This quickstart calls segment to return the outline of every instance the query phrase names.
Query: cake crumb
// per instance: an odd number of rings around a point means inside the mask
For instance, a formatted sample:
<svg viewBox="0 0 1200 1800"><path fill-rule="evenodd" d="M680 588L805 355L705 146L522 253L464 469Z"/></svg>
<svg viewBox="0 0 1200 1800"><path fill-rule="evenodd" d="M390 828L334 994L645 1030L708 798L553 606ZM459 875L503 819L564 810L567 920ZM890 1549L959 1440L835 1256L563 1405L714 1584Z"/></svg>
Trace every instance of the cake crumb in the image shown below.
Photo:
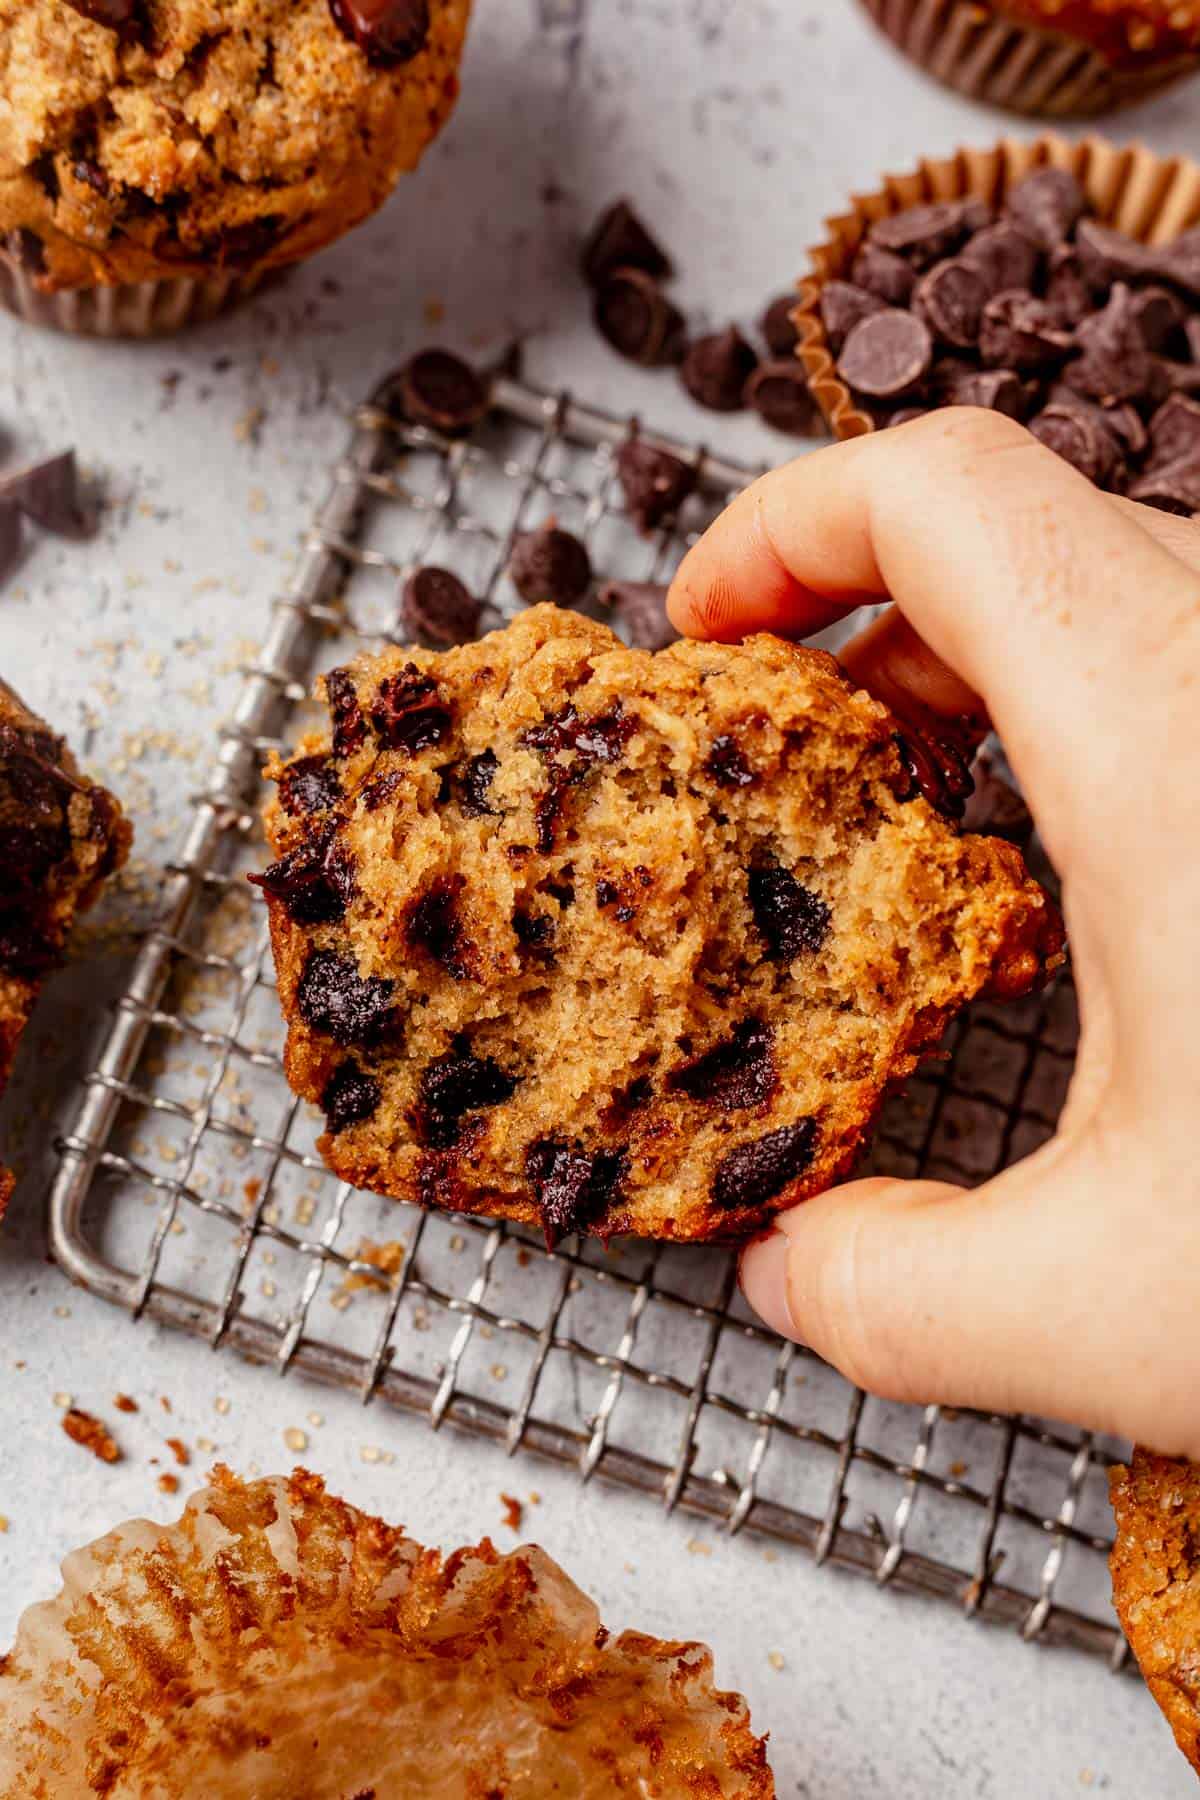
<svg viewBox="0 0 1200 1800"><path fill-rule="evenodd" d="M228 1414L231 1407L231 1403L227 1397L221 1396L217 1396L214 1401L214 1407L217 1413L224 1416Z"/></svg>
<svg viewBox="0 0 1200 1800"><path fill-rule="evenodd" d="M349 1299L354 1293L362 1289L385 1291L392 1286L403 1264L406 1246L400 1241L386 1241L378 1243L363 1238L352 1254L352 1260L368 1264L374 1273L366 1271L348 1271L332 1299Z"/></svg>
<svg viewBox="0 0 1200 1800"><path fill-rule="evenodd" d="M137 1402L130 1396L122 1392L114 1396L113 1404L115 1408L123 1413L130 1414L138 1413L140 1409Z"/></svg>
<svg viewBox="0 0 1200 1800"><path fill-rule="evenodd" d="M157 1477L157 1486L163 1493L172 1495L178 1492L180 1485L179 1477L170 1472L164 1472Z"/></svg>
<svg viewBox="0 0 1200 1800"><path fill-rule="evenodd" d="M311 1411L306 1415L309 1424L314 1427L319 1428L324 1424L324 1416L319 1412L315 1411Z"/></svg>
<svg viewBox="0 0 1200 1800"><path fill-rule="evenodd" d="M196 1442L196 1448L202 1454L210 1454L216 1452L217 1446L211 1439L205 1437L197 1437Z"/></svg>
<svg viewBox="0 0 1200 1800"><path fill-rule="evenodd" d="M967 1474L969 1468L968 1464L960 1460L956 1460L950 1464L949 1472L952 1477L957 1480Z"/></svg>
<svg viewBox="0 0 1200 1800"><path fill-rule="evenodd" d="M5 1515L0 1513L0 1534L8 1533L9 1528L9 1518Z"/></svg>
<svg viewBox="0 0 1200 1800"><path fill-rule="evenodd" d="M121 1460L121 1451L108 1429L97 1417L81 1409L71 1407L63 1414L62 1427L68 1437L103 1462L111 1464Z"/></svg>
<svg viewBox="0 0 1200 1800"><path fill-rule="evenodd" d="M382 1451L376 1446L367 1444L362 1446L360 1452L361 1459L364 1463L375 1464L382 1461Z"/></svg>
<svg viewBox="0 0 1200 1800"><path fill-rule="evenodd" d="M503 1524L515 1533L520 1531L523 1519L524 1509L520 1500L516 1497L501 1491L500 1498L503 1509Z"/></svg>
<svg viewBox="0 0 1200 1800"><path fill-rule="evenodd" d="M167 1446L171 1451L178 1465L186 1467L190 1464L191 1456L190 1451L185 1443L176 1437L166 1439Z"/></svg>
<svg viewBox="0 0 1200 1800"><path fill-rule="evenodd" d="M771 1668L777 1671L782 1671L786 1666L786 1662L784 1657L779 1651L773 1651L768 1656L768 1661Z"/></svg>
<svg viewBox="0 0 1200 1800"><path fill-rule="evenodd" d="M530 1252L525 1246L519 1246L516 1253L516 1260L519 1267L523 1268L528 1267L532 1259Z"/></svg>
<svg viewBox="0 0 1200 1800"><path fill-rule="evenodd" d="M61 1410L66 1410L71 1408L73 1403L73 1397L68 1393L59 1391L52 1396L54 1405Z"/></svg>
<svg viewBox="0 0 1200 1800"><path fill-rule="evenodd" d="M712 1545L701 1539L694 1537L687 1539L686 1546L688 1553L692 1555L711 1557L713 1553Z"/></svg>
<svg viewBox="0 0 1200 1800"><path fill-rule="evenodd" d="M296 1453L300 1453L307 1449L309 1441L307 1433L303 1429L296 1427L289 1427L283 1431L283 1441L289 1450Z"/></svg>

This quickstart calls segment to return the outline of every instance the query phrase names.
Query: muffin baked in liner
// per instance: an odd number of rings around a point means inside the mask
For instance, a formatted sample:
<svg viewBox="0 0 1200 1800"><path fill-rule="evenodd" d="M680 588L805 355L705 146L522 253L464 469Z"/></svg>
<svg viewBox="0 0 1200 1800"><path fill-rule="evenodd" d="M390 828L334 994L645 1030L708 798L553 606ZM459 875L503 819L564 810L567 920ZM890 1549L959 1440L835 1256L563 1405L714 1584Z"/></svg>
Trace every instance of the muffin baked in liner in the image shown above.
<svg viewBox="0 0 1200 1800"><path fill-rule="evenodd" d="M810 275L801 281L794 320L798 334L797 354L803 359L812 392L833 435L843 441L877 429L875 419L857 403L839 373L819 311L821 291L827 281L848 277L854 257L873 223L919 204L976 198L995 206L1027 175L1046 166L1067 170L1079 180L1099 221L1150 245L1169 242L1200 220L1200 166L1183 157L1161 158L1138 144L1121 147L1094 136L1073 144L1052 133L1027 142L1008 139L986 151L962 148L947 158L923 159L913 171L885 176L875 192L852 196L847 210L826 220L828 237L809 251Z"/></svg>
<svg viewBox="0 0 1200 1800"><path fill-rule="evenodd" d="M1021 113L1047 117L1093 117L1148 97L1200 69L1200 6L1173 0L957 0L861 0L876 24L906 55L929 74L973 99Z"/></svg>
<svg viewBox="0 0 1200 1800"><path fill-rule="evenodd" d="M1182 1753L1200 1776L1200 1465L1159 1455L1138 1446L1129 1466L1112 1469L1109 1486L1118 1529L1111 1557L1114 1600L1123 1627L1151 1693L1166 1716Z"/></svg>
<svg viewBox="0 0 1200 1800"><path fill-rule="evenodd" d="M256 291L267 275L310 257L379 208L402 173L414 169L453 108L471 0L193 0L0 0L0 304L28 321L79 334L142 339L211 318Z"/></svg>
<svg viewBox="0 0 1200 1800"><path fill-rule="evenodd" d="M714 1689L708 1649L628 1632L610 1639L591 1600L536 1546L500 1555L488 1541L445 1557L326 1493L320 1479L303 1471L244 1484L220 1467L173 1527L133 1521L65 1560L59 1597L24 1613L11 1654L0 1662L0 1800L170 1800L210 1794L225 1800L392 1800L533 1799L551 1795L772 1800L775 1785L742 1697Z"/></svg>

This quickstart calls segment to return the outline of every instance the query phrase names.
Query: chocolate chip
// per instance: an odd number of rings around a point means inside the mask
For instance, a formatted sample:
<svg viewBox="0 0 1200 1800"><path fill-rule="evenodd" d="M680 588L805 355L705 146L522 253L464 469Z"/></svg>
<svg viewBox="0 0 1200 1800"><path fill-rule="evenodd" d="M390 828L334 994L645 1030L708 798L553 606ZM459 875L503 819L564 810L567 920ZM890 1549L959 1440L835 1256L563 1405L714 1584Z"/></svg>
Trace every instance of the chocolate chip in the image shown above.
<svg viewBox="0 0 1200 1800"><path fill-rule="evenodd" d="M552 961L556 933L555 922L549 914L537 913L519 908L513 914L513 929L521 949L542 961Z"/></svg>
<svg viewBox="0 0 1200 1800"><path fill-rule="evenodd" d="M1044 296L1047 305L1062 328L1075 326L1092 311L1093 304L1091 291L1084 277L1076 250L1067 246L1063 246L1052 254Z"/></svg>
<svg viewBox="0 0 1200 1800"><path fill-rule="evenodd" d="M288 219L282 214L267 213L235 225L230 225L204 241L204 252L212 255L222 267L245 269L259 263L279 244L290 228Z"/></svg>
<svg viewBox="0 0 1200 1800"><path fill-rule="evenodd" d="M548 1246L552 1248L564 1236L600 1219L618 1197L626 1161L623 1151L588 1151L578 1142L550 1136L530 1144L525 1156L525 1171L540 1210Z"/></svg>
<svg viewBox="0 0 1200 1800"><path fill-rule="evenodd" d="M457 982L476 979L478 974L478 954L461 916L460 899L466 884L462 875L438 876L410 908L406 931L408 941L442 967Z"/></svg>
<svg viewBox="0 0 1200 1800"><path fill-rule="evenodd" d="M780 295L767 306L760 320L760 330L772 357L784 359L794 355L798 341L798 333L792 316L798 306L798 297L794 292Z"/></svg>
<svg viewBox="0 0 1200 1800"><path fill-rule="evenodd" d="M807 376L799 361L770 361L759 366L750 377L744 392L744 402L775 430L790 436L810 436L817 422L818 412L809 389Z"/></svg>
<svg viewBox="0 0 1200 1800"><path fill-rule="evenodd" d="M1152 353L1185 359L1191 354L1185 332L1187 309L1177 295L1165 288L1151 285L1132 294L1130 309L1146 348Z"/></svg>
<svg viewBox="0 0 1200 1800"><path fill-rule="evenodd" d="M1132 499L1179 516L1190 516L1200 510L1200 457L1191 452L1173 460L1155 464L1145 473L1129 485L1128 496Z"/></svg>
<svg viewBox="0 0 1200 1800"><path fill-rule="evenodd" d="M1149 396L1161 375L1142 339L1131 290L1123 283L1116 284L1104 309L1079 323L1075 335L1080 352L1064 372L1064 381L1071 389L1107 404ZM1158 398L1165 398L1165 386Z"/></svg>
<svg viewBox="0 0 1200 1800"><path fill-rule="evenodd" d="M138 11L140 0L68 0L68 4L82 16L109 29L120 31L132 23Z"/></svg>
<svg viewBox="0 0 1200 1800"><path fill-rule="evenodd" d="M620 199L608 207L598 218L586 240L581 255L582 273L590 286L599 287L618 269L636 269L657 280L667 279L674 273L671 260L638 217L627 200Z"/></svg>
<svg viewBox="0 0 1200 1800"><path fill-rule="evenodd" d="M938 397L944 404L974 406L997 411L1018 420L1025 418L1027 401L1024 385L1015 371L1003 369L977 369L958 365L952 370L939 371L936 386Z"/></svg>
<svg viewBox="0 0 1200 1800"><path fill-rule="evenodd" d="M422 1073L418 1090L418 1119L421 1141L429 1148L448 1149L459 1140L463 1121L468 1114L509 1101L516 1089L518 1079L506 1073L491 1057L480 1058L460 1047L431 1062Z"/></svg>
<svg viewBox="0 0 1200 1800"><path fill-rule="evenodd" d="M774 863L752 868L748 873L748 894L756 928L767 944L769 957L791 963L802 955L818 953L827 938L831 921L831 909L822 897L799 882L790 871Z"/></svg>
<svg viewBox="0 0 1200 1800"><path fill-rule="evenodd" d="M331 759L319 754L297 759L284 768L278 782L279 803L289 816L304 816L321 813L337 805L342 796L341 784Z"/></svg>
<svg viewBox="0 0 1200 1800"><path fill-rule="evenodd" d="M593 321L598 334L623 358L643 366L658 366L677 361L683 350L686 329L683 316L663 294L652 277L634 267L614 270L596 289L593 305Z"/></svg>
<svg viewBox="0 0 1200 1800"><path fill-rule="evenodd" d="M1132 238L1093 219L1084 219L1079 224L1075 238L1076 252L1083 277L1093 291L1104 291L1118 281L1137 281L1152 278L1155 272L1153 253Z"/></svg>
<svg viewBox="0 0 1200 1800"><path fill-rule="evenodd" d="M1087 200L1079 183L1073 175L1061 169L1045 168L1028 175L1012 189L1007 198L1006 212L1028 238L1045 251L1050 251L1070 236L1087 208Z"/></svg>
<svg viewBox="0 0 1200 1800"><path fill-rule="evenodd" d="M428 0L329 0L330 11L338 29L360 49L373 66L392 67L410 62L425 48L430 29L430 13Z"/></svg>
<svg viewBox="0 0 1200 1800"><path fill-rule="evenodd" d="M904 257L916 268L925 268L953 253L969 233L982 229L990 220L989 210L983 202L971 198L957 201L929 203L912 207L874 223L868 232L868 242Z"/></svg>
<svg viewBox="0 0 1200 1800"><path fill-rule="evenodd" d="M978 273L986 288L986 298L1009 289L1033 289L1037 280L1040 259L1036 247L1024 233L1002 220L980 232L968 241L960 251L958 261L967 264Z"/></svg>
<svg viewBox="0 0 1200 1800"><path fill-rule="evenodd" d="M335 922L343 918L355 891L353 858L337 837L337 827L333 825L313 839L303 842L261 873L249 875L249 880L269 897L280 903L294 922L307 925Z"/></svg>
<svg viewBox="0 0 1200 1800"><path fill-rule="evenodd" d="M937 264L921 277L914 291L912 306L940 341L957 348L970 349L978 339L984 305L989 297L987 284L980 272L964 260L949 259Z"/></svg>
<svg viewBox="0 0 1200 1800"><path fill-rule="evenodd" d="M4 252L18 267L36 276L45 273L46 265L45 246L38 235L25 227L19 227L8 232L4 238Z"/></svg>
<svg viewBox="0 0 1200 1800"><path fill-rule="evenodd" d="M585 780L590 770L597 765L613 765L620 761L629 740L638 727L637 716L625 714L620 701L610 713L582 718L571 703L522 735L522 743L547 757L548 786L534 807L538 849L545 854L553 849L559 820L569 789Z"/></svg>
<svg viewBox="0 0 1200 1800"><path fill-rule="evenodd" d="M441 648L468 643L477 635L483 605L452 571L433 565L424 565L413 571L404 582L401 598L401 615L405 631L415 638L422 638Z"/></svg>
<svg viewBox="0 0 1200 1800"><path fill-rule="evenodd" d="M884 429L889 429L896 426L908 424L928 416L931 409L922 407L911 406L900 408L888 415L883 422Z"/></svg>
<svg viewBox="0 0 1200 1800"><path fill-rule="evenodd" d="M1144 452L1149 441L1146 426L1136 408L1127 402L1105 407L1083 395L1075 392L1060 381L1052 384L1046 396L1046 405L1058 408L1067 408L1083 412L1098 426L1109 434L1122 452L1136 458Z"/></svg>
<svg viewBox="0 0 1200 1800"><path fill-rule="evenodd" d="M680 375L685 388L697 404L714 411L731 412L741 409L746 385L758 362L757 355L736 327L732 325L722 331L702 336L691 343L681 364Z"/></svg>
<svg viewBox="0 0 1200 1800"><path fill-rule="evenodd" d="M731 790L746 788L755 783L756 777L737 741L730 734L722 734L713 740L703 765L704 769L719 786Z"/></svg>
<svg viewBox="0 0 1200 1800"><path fill-rule="evenodd" d="M822 287L819 300L819 310L829 344L835 354L840 350L849 334L862 319L884 310L885 304L875 293L854 284L838 280L830 280Z"/></svg>
<svg viewBox="0 0 1200 1800"><path fill-rule="evenodd" d="M55 535L76 539L90 536L94 524L81 505L75 454L71 449L0 478L0 501L13 503L29 518L43 529Z"/></svg>
<svg viewBox="0 0 1200 1800"><path fill-rule="evenodd" d="M463 359L443 349L433 348L418 352L393 379L392 388L404 418L411 423L429 428L448 436L462 435L476 425L488 412L489 396L487 384Z"/></svg>
<svg viewBox="0 0 1200 1800"><path fill-rule="evenodd" d="M932 340L926 324L915 315L894 309L885 309L861 320L848 335L837 365L839 373L852 388L872 398L888 399L901 396L917 387L930 368L933 356Z"/></svg>
<svg viewBox="0 0 1200 1800"><path fill-rule="evenodd" d="M22 533L20 509L10 501L0 500L0 585L12 574L20 559Z"/></svg>
<svg viewBox="0 0 1200 1800"><path fill-rule="evenodd" d="M625 441L617 451L616 468L628 512L640 530L649 532L655 529L669 516L673 515L694 490L696 482L696 469L669 452L635 436Z"/></svg>
<svg viewBox="0 0 1200 1800"><path fill-rule="evenodd" d="M668 590L665 584L614 580L603 585L598 596L601 603L610 609L615 628L632 647L655 652L666 648L680 637L668 616L665 604Z"/></svg>
<svg viewBox="0 0 1200 1800"><path fill-rule="evenodd" d="M735 1148L722 1157L715 1170L712 1191L714 1203L724 1209L759 1206L774 1198L808 1169L814 1157L817 1140L817 1121L810 1116Z"/></svg>
<svg viewBox="0 0 1200 1800"><path fill-rule="evenodd" d="M1182 458L1200 457L1200 403L1188 396L1176 394L1166 400L1153 415L1149 423L1150 465L1177 461Z"/></svg>
<svg viewBox="0 0 1200 1800"><path fill-rule="evenodd" d="M336 1134L374 1115L381 1098L381 1091L377 1082L365 1073L352 1058L338 1064L321 1097L321 1107L325 1114L328 1129Z"/></svg>
<svg viewBox="0 0 1200 1800"><path fill-rule="evenodd" d="M669 1074L665 1083L668 1089L726 1111L746 1109L763 1105L777 1089L779 1080L773 1053L774 1033L771 1026L756 1017L738 1023L729 1038Z"/></svg>
<svg viewBox="0 0 1200 1800"><path fill-rule="evenodd" d="M380 683L371 707L371 724L383 748L400 750L409 755L414 755L442 741L452 728L451 712L442 704L435 680L410 663Z"/></svg>
<svg viewBox="0 0 1200 1800"><path fill-rule="evenodd" d="M1193 314L1185 321L1185 335L1188 342L1191 359L1195 362L1200 363L1200 316Z"/></svg>
<svg viewBox="0 0 1200 1800"><path fill-rule="evenodd" d="M297 989L296 1006L304 1021L342 1046L374 1044L394 1023L394 1010L391 1003L395 983L383 977L360 977L353 961L330 950L311 951Z"/></svg>
<svg viewBox="0 0 1200 1800"><path fill-rule="evenodd" d="M1150 252L1156 273L1180 288L1193 299L1200 298L1200 229L1192 228L1165 246L1158 248Z"/></svg>
<svg viewBox="0 0 1200 1800"><path fill-rule="evenodd" d="M547 523L536 530L517 534L508 562L508 573L519 595L530 605L549 602L570 608L584 598L591 584L592 570L586 546L571 533Z"/></svg>
<svg viewBox="0 0 1200 1800"><path fill-rule="evenodd" d="M1048 406L1030 421L1030 430L1039 441L1071 464L1089 480L1098 485L1108 485L1120 461L1117 445L1109 433L1080 411L1060 406Z"/></svg>
<svg viewBox="0 0 1200 1800"><path fill-rule="evenodd" d="M950 739L896 733L894 737L905 779L897 797L904 803L923 796L927 803L945 817L956 820L961 819L974 785L969 763L962 750Z"/></svg>
<svg viewBox="0 0 1200 1800"><path fill-rule="evenodd" d="M1033 834L1034 822L1028 808L1018 792L1007 782L997 775L989 762L981 757L976 776L975 792L968 801L962 823L964 832L1000 837L1023 848L1028 844Z"/></svg>
<svg viewBox="0 0 1200 1800"><path fill-rule="evenodd" d="M915 271L903 257L868 239L859 249L850 270L850 283L869 292L888 305L903 307L909 305L916 278Z"/></svg>
<svg viewBox="0 0 1200 1800"><path fill-rule="evenodd" d="M499 764L495 753L488 749L469 759L459 782L459 803L462 811L467 817L499 816L498 810L489 804L490 789Z"/></svg>
<svg viewBox="0 0 1200 1800"><path fill-rule="evenodd" d="M362 746L366 735L366 725L358 700L353 676L348 668L337 668L328 672L325 678L325 689L332 720L332 746L334 755L342 758L350 756Z"/></svg>
<svg viewBox="0 0 1200 1800"><path fill-rule="evenodd" d="M1073 334L1061 326L1058 317L1046 303L1031 293L1011 290L992 297L985 306L980 328L979 349L983 362L991 366L1008 368L1023 372L1053 367L1063 361L1074 345Z"/></svg>
<svg viewBox="0 0 1200 1800"><path fill-rule="evenodd" d="M110 192L110 182L106 171L90 157L79 157L72 166L72 173L74 180L88 187L102 198L107 198Z"/></svg>

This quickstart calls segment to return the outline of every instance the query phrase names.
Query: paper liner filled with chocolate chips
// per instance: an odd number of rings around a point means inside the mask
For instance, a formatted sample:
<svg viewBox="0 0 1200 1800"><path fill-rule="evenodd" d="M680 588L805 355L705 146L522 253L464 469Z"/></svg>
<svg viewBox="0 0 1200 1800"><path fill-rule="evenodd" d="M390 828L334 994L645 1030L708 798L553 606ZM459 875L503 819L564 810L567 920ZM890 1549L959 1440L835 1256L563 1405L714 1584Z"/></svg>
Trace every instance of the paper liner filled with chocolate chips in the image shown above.
<svg viewBox="0 0 1200 1800"><path fill-rule="evenodd" d="M988 407L1026 422L1037 436L1102 487L1183 514L1200 506L1200 166L1091 138L1077 145L1050 136L922 162L909 174L888 176L876 192L854 198L848 211L828 221L829 238L809 253L814 274L802 283L797 313L798 347L814 394L835 436L846 440L951 403Z"/></svg>

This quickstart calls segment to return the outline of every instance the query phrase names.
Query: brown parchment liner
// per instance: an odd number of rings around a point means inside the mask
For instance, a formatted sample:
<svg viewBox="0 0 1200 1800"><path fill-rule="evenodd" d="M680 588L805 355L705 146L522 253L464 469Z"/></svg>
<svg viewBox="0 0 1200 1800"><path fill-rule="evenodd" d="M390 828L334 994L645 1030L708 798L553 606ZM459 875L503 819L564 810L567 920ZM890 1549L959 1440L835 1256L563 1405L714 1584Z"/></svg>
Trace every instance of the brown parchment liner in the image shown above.
<svg viewBox="0 0 1200 1800"><path fill-rule="evenodd" d="M39 288L35 275L21 266L16 258L0 250L0 305L26 322L76 335L120 339L149 339L163 336L212 319L254 294L274 273L262 269L203 278L179 277L68 289L47 293Z"/></svg>
<svg viewBox="0 0 1200 1800"><path fill-rule="evenodd" d="M833 435L843 441L877 429L873 417L857 406L846 384L840 379L818 310L821 289L828 280L848 277L851 263L871 224L916 204L975 196L997 206L1014 184L1035 169L1051 165L1070 171L1079 179L1098 218L1145 243L1166 243L1200 220L1200 166L1186 158L1161 158L1139 144L1120 147L1094 135L1075 145L1051 133L1028 142L1006 139L990 150L960 149L945 159L923 159L914 171L886 176L877 192L852 196L849 211L826 219L828 238L808 251L812 273L800 282L798 307L792 316L798 332L797 352L805 366L811 390Z"/></svg>
<svg viewBox="0 0 1200 1800"><path fill-rule="evenodd" d="M1200 69L1200 55L1188 51L1118 67L1076 37L997 16L995 7L972 0L862 0L862 4L888 39L928 74L976 101L1035 116L1062 118L1095 116L1144 99Z"/></svg>

